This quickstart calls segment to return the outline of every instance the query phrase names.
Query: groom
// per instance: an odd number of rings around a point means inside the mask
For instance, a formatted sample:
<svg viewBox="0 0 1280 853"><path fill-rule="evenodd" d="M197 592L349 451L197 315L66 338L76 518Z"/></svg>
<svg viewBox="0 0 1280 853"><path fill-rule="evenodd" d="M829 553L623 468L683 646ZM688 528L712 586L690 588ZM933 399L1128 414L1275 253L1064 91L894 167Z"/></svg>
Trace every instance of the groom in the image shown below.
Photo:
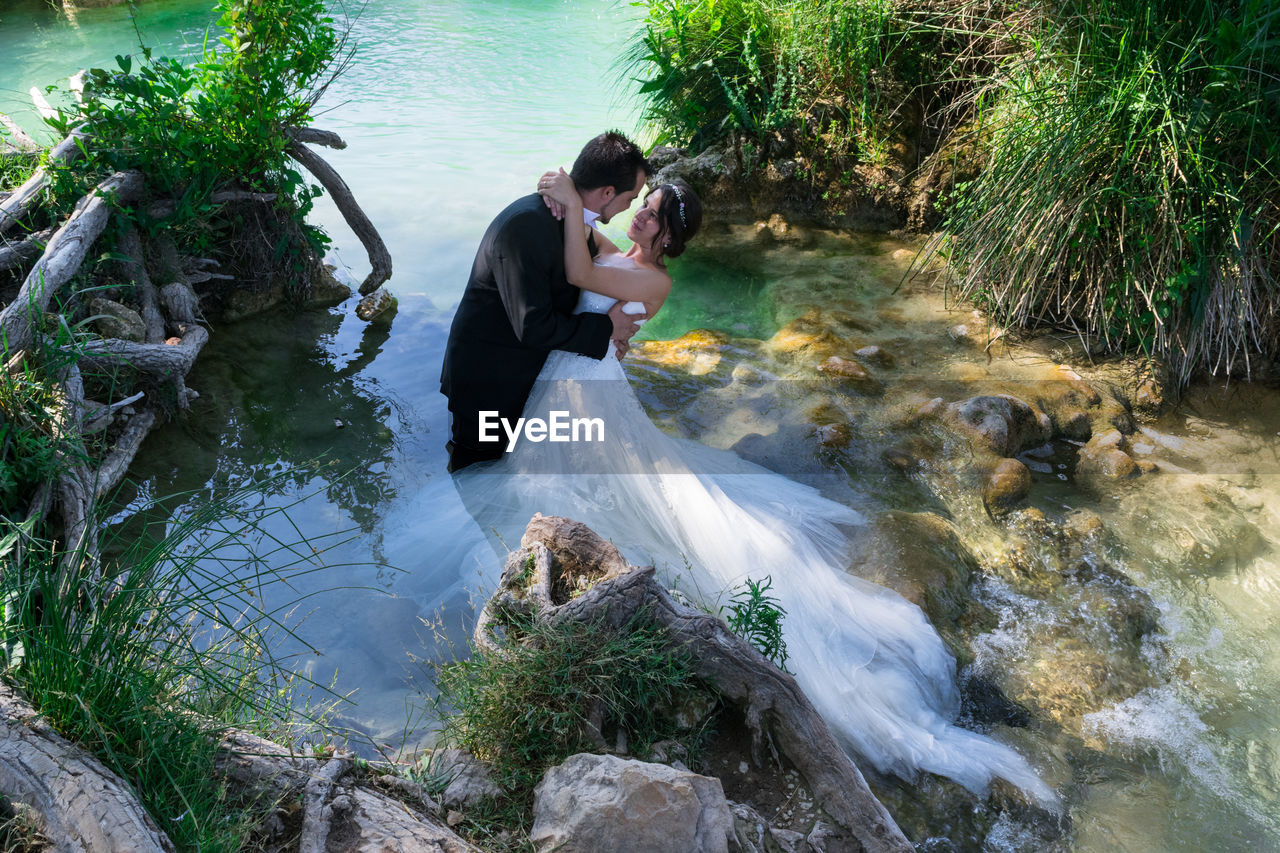
<svg viewBox="0 0 1280 853"><path fill-rule="evenodd" d="M636 316L623 314L619 302L606 314L573 314L580 290L565 279L563 237L566 224L555 217L537 193L516 200L497 216L484 234L447 341L440 388L447 397L452 418L452 439L448 444L451 473L478 461L500 458L508 445L505 434L497 441L480 441L479 412L494 412L513 424L519 416L550 350L561 349L598 359L606 356L610 339L626 341L637 331ZM590 140L576 159L571 174L581 196L588 225L609 222L613 215L626 210L642 190L651 169L641 150L622 134L611 130ZM588 239L593 257L596 252L594 237Z"/></svg>

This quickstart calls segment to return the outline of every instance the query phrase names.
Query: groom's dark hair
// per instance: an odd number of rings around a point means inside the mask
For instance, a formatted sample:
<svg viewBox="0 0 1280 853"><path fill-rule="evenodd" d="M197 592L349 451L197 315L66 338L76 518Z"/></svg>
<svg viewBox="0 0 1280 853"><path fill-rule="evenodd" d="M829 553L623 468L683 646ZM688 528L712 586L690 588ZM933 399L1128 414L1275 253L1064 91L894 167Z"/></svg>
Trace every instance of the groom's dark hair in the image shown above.
<svg viewBox="0 0 1280 853"><path fill-rule="evenodd" d="M635 186L637 170L642 170L647 178L654 171L640 148L619 131L609 131L599 135L588 142L577 157L570 174L578 190L591 190L611 185L619 195L631 191Z"/></svg>

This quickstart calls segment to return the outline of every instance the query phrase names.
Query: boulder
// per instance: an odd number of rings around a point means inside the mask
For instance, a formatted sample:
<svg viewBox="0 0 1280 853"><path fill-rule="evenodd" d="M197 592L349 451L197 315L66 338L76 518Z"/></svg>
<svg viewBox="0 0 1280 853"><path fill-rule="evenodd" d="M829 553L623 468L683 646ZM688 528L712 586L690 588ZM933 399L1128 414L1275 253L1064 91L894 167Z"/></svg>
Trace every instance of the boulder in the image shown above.
<svg viewBox="0 0 1280 853"><path fill-rule="evenodd" d="M95 316L94 327L102 337L138 342L145 342L145 325L138 312L120 303L96 296L89 302L89 311Z"/></svg>
<svg viewBox="0 0 1280 853"><path fill-rule="evenodd" d="M719 780L664 765L580 752L547 772L535 790L534 823L529 837L538 850L571 853L624 850L634 853L665 853L676 850L693 853L727 853L735 823Z"/></svg>
<svg viewBox="0 0 1280 853"><path fill-rule="evenodd" d="M1026 465L1016 459L1007 458L1000 460L988 476L983 486L983 502L989 513L996 517L1009 512L1029 495L1031 484L1030 472Z"/></svg>
<svg viewBox="0 0 1280 853"><path fill-rule="evenodd" d="M969 437L975 448L992 452L1001 457L1012 457L1024 450L1036 447L1046 442L1052 435L1052 425L1047 415L1018 398L1008 395L983 395L949 405L946 410L946 415L953 425Z"/></svg>

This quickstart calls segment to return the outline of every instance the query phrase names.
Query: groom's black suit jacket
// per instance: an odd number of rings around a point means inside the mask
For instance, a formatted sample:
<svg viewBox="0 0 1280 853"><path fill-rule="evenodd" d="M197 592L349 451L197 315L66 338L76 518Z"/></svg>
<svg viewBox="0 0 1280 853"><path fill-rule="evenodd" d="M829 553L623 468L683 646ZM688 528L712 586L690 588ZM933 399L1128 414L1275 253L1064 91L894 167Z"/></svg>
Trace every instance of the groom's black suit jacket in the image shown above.
<svg viewBox="0 0 1280 853"><path fill-rule="evenodd" d="M479 411L495 411L512 422L519 417L536 378L551 349L561 349L599 359L605 356L612 333L612 321L602 313L572 314L581 290L565 279L562 223L551 214L537 193L514 201L492 221L480 244L464 293L452 323L440 379L454 419L453 432L455 467L459 454L456 448L467 448L475 458L497 458L505 448L506 439L496 443L479 443L477 432Z"/></svg>

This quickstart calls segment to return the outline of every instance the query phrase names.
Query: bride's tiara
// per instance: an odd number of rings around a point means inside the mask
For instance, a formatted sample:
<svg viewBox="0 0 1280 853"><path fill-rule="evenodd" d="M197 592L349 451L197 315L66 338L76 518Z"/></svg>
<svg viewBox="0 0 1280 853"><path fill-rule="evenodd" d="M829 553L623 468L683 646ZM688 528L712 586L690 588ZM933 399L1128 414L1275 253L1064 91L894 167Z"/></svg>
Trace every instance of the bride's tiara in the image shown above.
<svg viewBox="0 0 1280 853"><path fill-rule="evenodd" d="M672 183L670 186L674 192L679 203L679 214L681 221L683 227L687 228L687 223L685 211L685 203L680 189L676 184Z"/></svg>

